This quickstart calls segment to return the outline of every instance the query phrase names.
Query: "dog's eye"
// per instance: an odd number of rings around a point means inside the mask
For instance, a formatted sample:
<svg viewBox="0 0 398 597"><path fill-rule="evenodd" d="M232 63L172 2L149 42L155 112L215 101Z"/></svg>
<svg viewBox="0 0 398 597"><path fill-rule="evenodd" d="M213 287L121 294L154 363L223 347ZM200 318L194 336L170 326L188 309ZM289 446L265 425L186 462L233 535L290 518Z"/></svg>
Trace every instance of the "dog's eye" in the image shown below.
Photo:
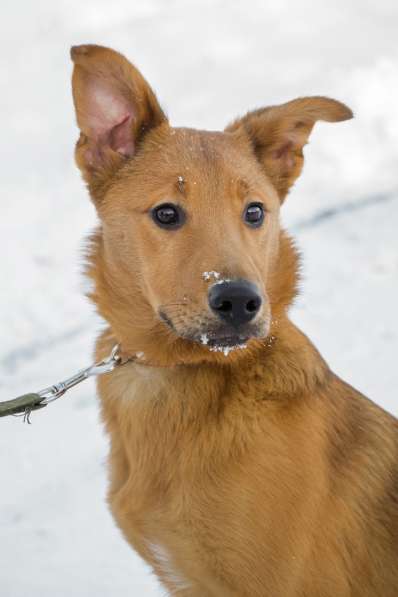
<svg viewBox="0 0 398 597"><path fill-rule="evenodd" d="M251 203L246 206L243 216L245 222L252 227L260 227L264 220L264 206L260 203Z"/></svg>
<svg viewBox="0 0 398 597"><path fill-rule="evenodd" d="M157 225L163 228L170 229L174 229L178 228L182 226L185 220L185 214L183 210L177 205L169 203L165 203L155 207L152 211L151 214L154 221Z"/></svg>

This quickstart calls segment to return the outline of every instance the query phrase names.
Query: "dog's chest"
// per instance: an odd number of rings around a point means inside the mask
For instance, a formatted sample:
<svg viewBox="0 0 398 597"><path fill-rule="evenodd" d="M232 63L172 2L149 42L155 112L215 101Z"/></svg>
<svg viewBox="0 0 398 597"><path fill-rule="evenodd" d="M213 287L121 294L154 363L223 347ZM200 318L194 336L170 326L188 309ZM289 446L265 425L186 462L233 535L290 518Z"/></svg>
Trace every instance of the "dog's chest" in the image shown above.
<svg viewBox="0 0 398 597"><path fill-rule="evenodd" d="M179 499L183 501L187 492L192 491L192 483L195 472L202 469L203 460L209 458L206 445L214 446L214 442L209 442L205 424L200 424L200 409L198 405L201 397L193 396L194 388L180 380L170 383L167 372L147 367L137 367L127 371L115 372L112 376L102 380L99 388L103 406L103 414L111 439L111 450L110 465L112 469L124 470L125 482L121 488L123 492L129 492L136 497L134 503L137 508L140 503L150 505L160 499L163 506L169 502ZM120 471L118 485L122 475ZM216 436L216 429L211 431Z"/></svg>

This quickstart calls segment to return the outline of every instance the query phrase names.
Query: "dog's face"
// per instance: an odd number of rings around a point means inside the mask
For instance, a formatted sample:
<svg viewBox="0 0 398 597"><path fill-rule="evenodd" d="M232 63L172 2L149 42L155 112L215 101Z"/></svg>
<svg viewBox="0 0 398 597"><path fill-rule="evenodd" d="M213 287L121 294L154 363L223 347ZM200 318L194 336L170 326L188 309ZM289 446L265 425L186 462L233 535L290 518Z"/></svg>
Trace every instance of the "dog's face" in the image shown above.
<svg viewBox="0 0 398 597"><path fill-rule="evenodd" d="M245 344L251 337L267 337L270 323L270 305L267 289L268 270L278 242L278 221L279 201L275 191L252 158L248 147L232 134L202 132L164 127L151 135L142 151L123 168L123 173L111 187L99 210L109 246L123 266L123 284L131 284L130 293L133 312L138 290L145 297L153 314L175 335L207 346L207 350L224 350Z"/></svg>
<svg viewBox="0 0 398 597"><path fill-rule="evenodd" d="M326 98L303 98L281 106L256 111L235 122L222 133L171 128L151 89L136 69L117 53L97 46L82 46L71 50L75 64L73 87L78 123L81 133L76 152L77 161L87 182L102 223L93 243L90 272L97 285L92 297L126 351L144 352L148 359L158 362L189 362L216 357L268 337L274 316L280 317L295 293L296 261L293 248L279 228L279 210L289 188L302 169L302 149L317 119L336 121L348 118L352 115L344 105Z"/></svg>

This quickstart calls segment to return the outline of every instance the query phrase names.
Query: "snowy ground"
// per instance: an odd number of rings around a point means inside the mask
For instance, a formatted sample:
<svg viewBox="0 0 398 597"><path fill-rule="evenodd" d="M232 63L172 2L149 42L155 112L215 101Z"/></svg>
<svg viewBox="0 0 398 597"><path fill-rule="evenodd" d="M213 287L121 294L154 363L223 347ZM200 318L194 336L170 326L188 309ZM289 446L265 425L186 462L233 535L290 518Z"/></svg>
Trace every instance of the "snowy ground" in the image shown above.
<svg viewBox="0 0 398 597"><path fill-rule="evenodd" d="M76 134L70 94L69 45L91 41L113 46L133 59L156 89L174 124L217 129L247 109L305 94L327 94L347 102L356 112L356 120L338 125L318 125L308 146L306 171L286 204L284 221L296 236L305 257L303 291L293 316L314 341L337 373L397 415L398 301L398 70L397 49L398 5L396 1L338 0L333 3L253 0L249 2L158 0L136 2L100 0L41 2L14 0L3 7L0 26L1 104L1 182L0 231L1 271L0 324L2 343L0 355L0 399L43 387L90 363L93 341L100 324L83 296L80 272L82 238L95 225L95 216L71 157ZM37 413L30 428L15 418L0 420L0 594L4 597L90 597L155 596L163 594L140 560L127 547L113 523L104 502L106 440L99 425L93 386L89 381L43 413Z"/></svg>

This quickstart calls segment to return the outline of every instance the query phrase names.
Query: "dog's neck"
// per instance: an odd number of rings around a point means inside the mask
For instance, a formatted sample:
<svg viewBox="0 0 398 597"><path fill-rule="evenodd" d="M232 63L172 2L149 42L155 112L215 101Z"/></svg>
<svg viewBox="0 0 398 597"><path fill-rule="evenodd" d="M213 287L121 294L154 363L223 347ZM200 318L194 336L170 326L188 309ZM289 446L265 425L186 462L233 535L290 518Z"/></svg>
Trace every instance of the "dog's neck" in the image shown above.
<svg viewBox="0 0 398 597"><path fill-rule="evenodd" d="M279 322L278 326L269 337L262 341L255 341L244 350L240 350L227 356L210 353L213 359L197 362L159 362L139 352L125 351L123 345L120 352L123 362L130 361L124 369L130 369L136 375L142 375L149 379L152 375L172 381L182 376L186 379L192 378L193 383L197 374L206 370L211 375L238 379L249 383L253 378L261 377L261 388L265 398L285 397L310 392L317 386L323 383L329 371L327 365L311 342L287 317ZM118 340L109 328L98 342L98 356L102 357L104 352L109 351L109 347Z"/></svg>

